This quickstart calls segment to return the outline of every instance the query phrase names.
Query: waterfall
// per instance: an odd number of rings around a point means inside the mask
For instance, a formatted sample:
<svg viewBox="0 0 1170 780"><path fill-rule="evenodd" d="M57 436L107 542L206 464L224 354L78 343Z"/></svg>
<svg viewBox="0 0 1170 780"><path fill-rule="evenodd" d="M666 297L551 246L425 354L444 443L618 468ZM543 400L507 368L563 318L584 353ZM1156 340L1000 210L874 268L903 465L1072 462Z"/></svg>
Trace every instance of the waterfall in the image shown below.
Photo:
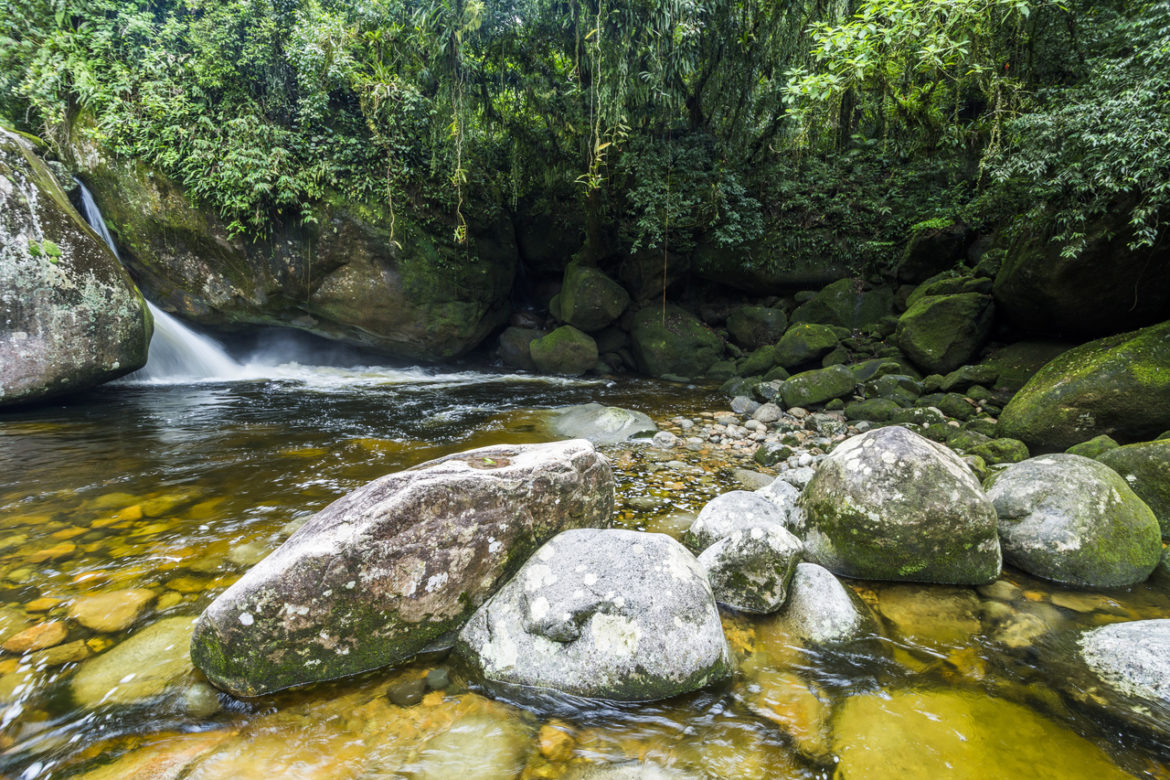
<svg viewBox="0 0 1170 780"><path fill-rule="evenodd" d="M141 369L129 375L128 379L161 382L223 380L243 378L245 372L243 367L229 356L219 344L209 337L198 334L148 301L148 306L154 321L153 335L149 347L147 364ZM78 181L80 188L85 218L120 261L119 254L101 213L90 192L82 182Z"/></svg>

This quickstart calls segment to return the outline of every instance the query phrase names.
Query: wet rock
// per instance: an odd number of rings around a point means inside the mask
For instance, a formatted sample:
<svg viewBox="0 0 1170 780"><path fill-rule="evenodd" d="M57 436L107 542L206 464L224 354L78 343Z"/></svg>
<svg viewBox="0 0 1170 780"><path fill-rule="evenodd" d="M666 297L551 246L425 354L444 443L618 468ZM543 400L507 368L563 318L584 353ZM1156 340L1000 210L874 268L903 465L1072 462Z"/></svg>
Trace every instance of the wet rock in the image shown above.
<svg viewBox="0 0 1170 780"><path fill-rule="evenodd" d="M537 370L543 373L570 375L574 376L583 374L590 370L597 364L598 356L597 345L591 337L571 325L564 325L546 335L531 341L529 345L530 355Z"/></svg>
<svg viewBox="0 0 1170 780"><path fill-rule="evenodd" d="M1053 454L1027 460L1011 466L991 479L988 494L999 516L999 530L1005 561L1029 573L1058 582L1087 587L1119 587L1144 581L1157 566L1161 552L1160 530L1155 516L1117 473L1101 463L1075 455Z"/></svg>
<svg viewBox="0 0 1170 780"><path fill-rule="evenodd" d="M450 673L448 669L441 667L429 671L425 678L426 687L430 690L442 690L448 687L450 683Z"/></svg>
<svg viewBox="0 0 1170 780"><path fill-rule="evenodd" d="M387 696L392 703L401 707L412 706L419 703L428 690L426 678L416 678L391 686L387 692Z"/></svg>
<svg viewBox="0 0 1170 780"><path fill-rule="evenodd" d="M1170 538L1170 440L1160 440L1112 448L1096 456L1097 460L1118 472L1138 497L1142 499L1158 518L1163 538Z"/></svg>
<svg viewBox="0 0 1170 780"><path fill-rule="evenodd" d="M561 722L542 724L537 736L538 747L542 756L552 761L567 761L572 755L575 745L575 741L571 733L571 727Z"/></svg>
<svg viewBox="0 0 1170 780"><path fill-rule="evenodd" d="M128 629L157 597L153 592L145 589L127 589L78 598L70 607L69 617L88 629L99 632L114 633Z"/></svg>
<svg viewBox="0 0 1170 780"><path fill-rule="evenodd" d="M539 550L504 587L475 613L458 636L457 649L489 691L517 697L538 689L591 698L626 701L649 701L692 691L724 678L730 673L730 656L713 596L702 567L680 544L664 535L622 530L583 530L564 531Z"/></svg>
<svg viewBox="0 0 1170 780"><path fill-rule="evenodd" d="M1122 700L1148 723L1160 724L1158 730L1161 736L1170 736L1170 619L1157 619L1114 624L1084 632L1079 641L1081 658L1101 683Z"/></svg>
<svg viewBox="0 0 1170 780"><path fill-rule="evenodd" d="M604 445L621 443L631 438L652 435L658 430L657 425L646 414L617 407L609 407L596 403L589 403L554 411L550 424L555 434L561 437L587 439L595 443Z"/></svg>
<svg viewBox="0 0 1170 780"><path fill-rule="evenodd" d="M772 423L780 419L782 415L782 411L778 405L769 402L759 406L752 414L752 419L765 424Z"/></svg>
<svg viewBox="0 0 1170 780"><path fill-rule="evenodd" d="M456 721L449 730L430 739L416 761L405 767L406 775L415 780L452 780L456 778L473 778L485 780L514 780L523 768L531 739L531 732L516 719L504 719L474 714Z"/></svg>
<svg viewBox="0 0 1170 780"><path fill-rule="evenodd" d="M921 370L928 373L947 373L972 360L990 335L994 312L994 306L989 295L966 293L953 295L925 296L909 308L899 319L895 338L899 348Z"/></svg>
<svg viewBox="0 0 1170 780"><path fill-rule="evenodd" d="M806 547L806 557L842 575L870 579L928 582L948 584L983 584L999 576L1001 562L995 511L966 465L951 451L901 427L887 427L866 432L843 442L824 458L798 502L798 514L791 523Z"/></svg>
<svg viewBox="0 0 1170 780"><path fill-rule="evenodd" d="M786 460L793 455L793 450L790 446L777 442L766 442L757 448L753 456L753 460L760 465L767 467L775 465Z"/></svg>
<svg viewBox="0 0 1170 780"><path fill-rule="evenodd" d="M734 531L773 526L783 528L789 515L781 506L756 492L738 490L719 495L705 505L687 533L687 540L693 549L704 550L719 540L731 535Z"/></svg>
<svg viewBox="0 0 1170 780"><path fill-rule="evenodd" d="M793 511L800 494L800 488L778 476L767 485L756 490L755 493L774 503L783 511L786 518Z"/></svg>
<svg viewBox="0 0 1170 780"><path fill-rule="evenodd" d="M218 691L206 683L198 681L191 684L183 694L183 703L185 711L192 717L202 719L209 718L221 709Z"/></svg>
<svg viewBox="0 0 1170 780"><path fill-rule="evenodd" d="M61 643L65 640L68 634L68 627L61 621L50 621L44 623L40 623L23 630L9 638L0 646L6 652L18 654L45 649Z"/></svg>
<svg viewBox="0 0 1170 780"><path fill-rule="evenodd" d="M921 690L907 690L851 696L841 705L834 720L833 749L839 760L836 771L839 777L877 780L948 777L957 780L983 780L990 777L1024 777L1048 780L1068 780L1072 778L1120 780L1129 776L1112 763L1102 750L1070 730L1019 705L981 693Z"/></svg>
<svg viewBox="0 0 1170 780"><path fill-rule="evenodd" d="M544 335L542 331L530 328L508 327L500 334L497 350L497 354L504 364L510 367L530 371L536 370L536 365L531 356L530 347L531 343Z"/></svg>
<svg viewBox="0 0 1170 780"><path fill-rule="evenodd" d="M773 723L792 739L794 745L801 754L815 761L824 759L830 753L829 736L830 711L823 694L793 672L762 670L749 679L743 699L750 712Z"/></svg>
<svg viewBox="0 0 1170 780"><path fill-rule="evenodd" d="M870 615L860 600L827 569L813 563L799 563L790 583L788 597L777 617L777 622L788 635L806 645L828 646L851 642L872 633L876 628Z"/></svg>
<svg viewBox="0 0 1170 780"><path fill-rule="evenodd" d="M907 585L883 586L879 592L879 610L885 619L900 636L912 642L936 648L966 646L981 629L979 599L971 590L938 586L926 587Z"/></svg>
<svg viewBox="0 0 1170 780"><path fill-rule="evenodd" d="M785 528L775 525L769 525L735 530L706 548L697 559L706 572L717 601L738 611L757 614L768 614L780 608L787 597L787 589L803 550L800 541Z"/></svg>
<svg viewBox="0 0 1170 780"><path fill-rule="evenodd" d="M152 699L165 693L193 672L188 649L194 622L190 616L165 619L141 629L108 651L85 662L71 681L70 689L77 704L88 709L103 705L129 705Z"/></svg>
<svg viewBox="0 0 1170 780"><path fill-rule="evenodd" d="M314 516L274 552L229 588L200 617L191 648L192 659L215 685L237 696L253 696L308 682L328 680L406 660L456 629L543 541L565 528L605 525L614 505L613 481L608 462L587 442L577 440L548 444L487 447L442 458L375 481L339 499Z"/></svg>
<svg viewBox="0 0 1170 780"><path fill-rule="evenodd" d="M144 366L153 325L144 300L125 269L69 202L60 182L39 156L33 143L0 127L0 223L0 311L5 313L0 335L0 405L20 403L86 389Z"/></svg>
<svg viewBox="0 0 1170 780"><path fill-rule="evenodd" d="M732 472L734 480L746 490L753 491L766 486L773 480L773 476L758 471L742 468L735 468Z"/></svg>
<svg viewBox="0 0 1170 780"><path fill-rule="evenodd" d="M632 762L607 766L582 766L571 769L564 780L701 780L705 777L678 769L659 766L655 764Z"/></svg>
<svg viewBox="0 0 1170 780"><path fill-rule="evenodd" d="M680 442L679 437L668 431L660 431L652 437L651 442L654 446L663 449L671 449L677 447Z"/></svg>

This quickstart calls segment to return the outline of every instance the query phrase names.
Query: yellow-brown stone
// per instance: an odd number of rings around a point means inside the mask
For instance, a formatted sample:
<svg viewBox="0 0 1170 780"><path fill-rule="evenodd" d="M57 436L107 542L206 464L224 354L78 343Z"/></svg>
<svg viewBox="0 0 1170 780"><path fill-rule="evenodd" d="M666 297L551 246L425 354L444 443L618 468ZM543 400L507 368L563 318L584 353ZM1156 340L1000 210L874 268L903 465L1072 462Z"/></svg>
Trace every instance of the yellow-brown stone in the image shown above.
<svg viewBox="0 0 1170 780"><path fill-rule="evenodd" d="M11 653L22 653L45 649L61 643L68 636L68 630L65 624L59 621L52 621L34 625L13 636L3 643L2 649Z"/></svg>

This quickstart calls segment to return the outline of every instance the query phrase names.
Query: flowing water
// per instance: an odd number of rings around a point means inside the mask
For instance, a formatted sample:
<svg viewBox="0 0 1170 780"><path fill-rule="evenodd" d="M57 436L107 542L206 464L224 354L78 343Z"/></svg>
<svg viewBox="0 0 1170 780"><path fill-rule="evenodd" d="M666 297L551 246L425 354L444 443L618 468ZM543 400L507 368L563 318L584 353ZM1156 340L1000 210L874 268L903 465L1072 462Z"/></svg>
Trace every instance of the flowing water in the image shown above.
<svg viewBox="0 0 1170 780"><path fill-rule="evenodd" d="M709 390L641 381L572 380L386 367L312 367L299 363L232 361L230 376L213 369L197 382L178 381L189 369L131 378L68 401L0 415L0 644L33 626L49 644L0 654L0 778L83 777L88 780L254 778L354 779L631 777L589 772L634 761L668 768L678 777L762 780L769 778L1170 778L1170 749L1068 702L1044 654L1043 637L1115 621L1170 616L1170 585L1163 579L1106 593L1071 591L1010 572L989 589L848 582L879 619L878 633L843 650L800 647L775 618L723 615L738 670L728 684L665 702L538 713L479 696L448 658L436 654L404 667L247 702L216 695L190 666L185 652L192 618L317 509L379 475L477 445L547 440L544 409L594 400L644 411L666 426L675 415L701 417L724 407ZM750 465L750 454L719 446L664 451L633 445L609 448L618 484L617 525L680 535L707 499L737 486L735 468ZM145 596L124 625L88 628L70 614L84 596L132 590ZM414 704L386 695L438 669L449 677Z"/></svg>

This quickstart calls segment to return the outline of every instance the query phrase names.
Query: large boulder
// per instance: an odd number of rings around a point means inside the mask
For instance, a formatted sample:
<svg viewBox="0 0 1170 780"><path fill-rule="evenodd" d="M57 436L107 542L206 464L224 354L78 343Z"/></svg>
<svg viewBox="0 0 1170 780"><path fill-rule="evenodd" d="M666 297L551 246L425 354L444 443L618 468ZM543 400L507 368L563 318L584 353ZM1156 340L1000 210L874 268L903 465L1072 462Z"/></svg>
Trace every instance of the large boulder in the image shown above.
<svg viewBox="0 0 1170 780"><path fill-rule="evenodd" d="M723 355L723 341L691 313L674 306L662 308L652 306L643 309L636 314L631 334L634 352L639 368L643 373L656 377L701 378Z"/></svg>
<svg viewBox="0 0 1170 780"><path fill-rule="evenodd" d="M899 281L912 284L918 284L939 273L953 268L965 259L967 248L971 243L975 235L963 224L951 224L942 226L924 226L911 237L896 268L896 275Z"/></svg>
<svg viewBox="0 0 1170 780"><path fill-rule="evenodd" d="M413 360L438 360L467 354L506 320L517 257L514 228L506 218L482 224L470 216L467 244L454 241L451 229L425 227L399 212L393 220L385 203L352 204L334 196L320 199L311 224L293 218L276 224L267 237L253 239L233 233L212 210L197 206L179 184L145 162L114 159L102 145L92 117L83 111L70 127L70 143L65 151L116 232L122 257L150 299L187 320L222 327L269 325L291 327Z"/></svg>
<svg viewBox="0 0 1170 780"><path fill-rule="evenodd" d="M145 303L127 272L70 203L59 181L37 154L35 144L0 127L0 361L0 405L24 402L89 388L144 366L153 325Z"/></svg>
<svg viewBox="0 0 1170 780"><path fill-rule="evenodd" d="M191 645L192 660L216 686L238 696L254 696L305 683L333 679L405 660L430 646L448 641L451 633L545 541L564 529L604 526L612 510L615 492L609 464L588 442L574 440L547 444L486 447L446 457L376 480L328 505L213 602L199 618Z"/></svg>
<svg viewBox="0 0 1170 780"><path fill-rule="evenodd" d="M797 534L804 541L807 558L845 576L869 579L955 584L981 584L994 580L1000 572L1001 560L995 510L967 466L949 449L901 427L884 427L848 439L825 457L798 502Z"/></svg>
<svg viewBox="0 0 1170 780"><path fill-rule="evenodd" d="M561 316L565 322L583 331L590 332L600 330L615 321L624 312L630 301L630 296L623 287L596 268L573 262L566 268L559 303Z"/></svg>
<svg viewBox="0 0 1170 780"><path fill-rule="evenodd" d="M1170 740L1170 619L1151 619L1112 624L1083 632L1077 640L1077 660L1091 675L1087 681L1073 671L1067 678L1086 701L1095 706L1104 706L1108 714L1137 726L1163 740Z"/></svg>
<svg viewBox="0 0 1170 780"><path fill-rule="evenodd" d="M684 547L666 535L623 530L576 530L563 532L544 545L497 594L477 611L458 635L457 650L489 691L512 698L543 691L604 700L649 701L692 691L725 678L730 672L730 655L710 586L700 564Z"/></svg>
<svg viewBox="0 0 1170 780"><path fill-rule="evenodd" d="M781 389L782 398L787 407L803 407L850 395L856 386L856 380L852 372L844 365L835 365L827 368L808 371L797 374L784 382Z"/></svg>
<svg viewBox="0 0 1170 780"><path fill-rule="evenodd" d="M832 283L821 290L811 299L798 307L792 314L792 321L818 323L854 329L880 321L884 317L893 313L894 293L888 288L865 289L864 283L857 279L843 279Z"/></svg>
<svg viewBox="0 0 1170 780"><path fill-rule="evenodd" d="M776 344L775 360L777 364L787 369L795 368L819 360L838 345L840 338L831 326L813 323L793 323Z"/></svg>
<svg viewBox="0 0 1170 780"><path fill-rule="evenodd" d="M758 491L735 490L719 495L707 503L687 531L686 538L689 545L694 549L702 551L736 531L772 527L784 528L789 516L789 508Z"/></svg>
<svg viewBox="0 0 1170 780"><path fill-rule="evenodd" d="M753 350L769 345L773 345L783 334L788 324L788 319L782 309L759 306L739 306L729 314L726 324L727 330L733 340L744 349Z"/></svg>
<svg viewBox="0 0 1170 780"><path fill-rule="evenodd" d="M1061 453L1037 457L1012 465L994 477L987 492L999 516L999 530L1005 561L1031 574L1065 584L1089 587L1121 587L1144 581L1158 565L1161 554L1161 536L1157 518L1116 472L1102 463L1077 455Z"/></svg>
<svg viewBox="0 0 1170 780"><path fill-rule="evenodd" d="M582 375L596 366L599 354L595 340L589 335L570 325L564 325L541 337L533 340L529 343L530 356L537 370L551 374Z"/></svg>
<svg viewBox="0 0 1170 780"><path fill-rule="evenodd" d="M698 559L706 572L718 602L739 611L758 614L768 614L780 608L787 598L787 590L803 550L801 543L791 532L781 526L769 525L737 530L714 543L701 553Z"/></svg>
<svg viewBox="0 0 1170 780"><path fill-rule="evenodd" d="M928 296L920 299L899 318L895 335L898 347L922 372L945 374L972 360L990 336L995 307L990 296L974 293Z"/></svg>
<svg viewBox="0 0 1170 780"><path fill-rule="evenodd" d="M1170 428L1170 321L1156 326L1087 343L1064 352L1040 369L1006 406L999 420L998 435L1023 440L1033 452L1060 451L1104 433L1123 442L1149 440Z"/></svg>
<svg viewBox="0 0 1170 780"><path fill-rule="evenodd" d="M1138 497L1142 499L1158 519L1163 537L1170 538L1170 440L1158 440L1108 449L1094 458L1120 474Z"/></svg>
<svg viewBox="0 0 1170 780"><path fill-rule="evenodd" d="M995 281L994 294L1000 313L1018 330L1039 335L1078 338L1094 338L1155 323L1165 318L1170 310L1170 232L1164 228L1152 247L1130 248L1135 236L1125 217L1127 208L1092 220L1085 228L1085 245L1074 257L1063 254L1064 245L1050 241L1051 230L1027 229L1009 249Z"/></svg>

